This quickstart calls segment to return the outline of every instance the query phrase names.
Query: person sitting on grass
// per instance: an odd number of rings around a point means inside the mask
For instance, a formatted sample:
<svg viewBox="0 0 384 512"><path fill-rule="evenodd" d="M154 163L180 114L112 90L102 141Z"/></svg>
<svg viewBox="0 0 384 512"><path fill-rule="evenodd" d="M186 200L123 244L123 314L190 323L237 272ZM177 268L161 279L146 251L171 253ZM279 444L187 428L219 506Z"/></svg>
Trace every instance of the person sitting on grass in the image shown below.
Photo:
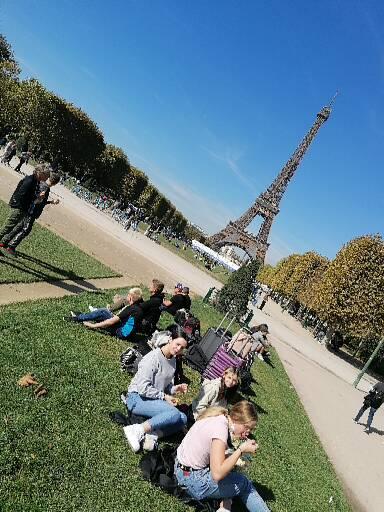
<svg viewBox="0 0 384 512"><path fill-rule="evenodd" d="M189 287L185 286L184 286L182 291L184 298L184 306L182 307L188 311L190 310L191 306L191 299L189 295Z"/></svg>
<svg viewBox="0 0 384 512"><path fill-rule="evenodd" d="M14 227L14 229L7 235L6 240L9 240L6 245L5 251L12 256L16 256L16 248L29 234L33 227L35 220L39 218L47 204L57 205L60 201L57 199L50 201L48 200L51 187L55 186L60 180L59 174L51 172L49 178L44 182L40 182L37 188L34 200L30 206L27 213L20 223Z"/></svg>
<svg viewBox="0 0 384 512"><path fill-rule="evenodd" d="M257 492L251 481L244 475L233 470L240 457L245 453L254 454L258 448L257 442L246 438L255 427L258 419L255 407L251 402L242 401L235 404L231 409L230 414L224 407L210 407L198 416L197 420L185 436L178 449L175 464L175 475L179 485L185 489L194 500L222 499L220 511L230 511L232 497L239 497L249 512L269 512L268 507ZM226 457L229 436L244 440L232 454Z"/></svg>
<svg viewBox="0 0 384 512"><path fill-rule="evenodd" d="M175 324L170 330L171 334L168 343L146 354L140 362L136 373L129 386L125 401L128 411L135 415L149 418L143 423L138 423L124 427L124 433L131 448L135 452L139 451L142 443L155 445L158 437L168 436L181 430L187 425L187 416L176 408L177 402L173 395L180 393L186 393L188 388L187 384L173 385L176 363L176 356L181 354L188 345L181 327Z"/></svg>
<svg viewBox="0 0 384 512"><path fill-rule="evenodd" d="M35 198L39 183L47 180L50 175L50 170L48 166L44 165L38 165L35 169L32 175L29 175L23 178L18 184L9 201L10 211L9 215L3 227L0 231L0 248L6 248L10 238L10 234L17 225L28 215L28 211Z"/></svg>
<svg viewBox="0 0 384 512"><path fill-rule="evenodd" d="M269 348L271 344L267 338L267 334L269 333L268 326L266 323L251 327L252 337L254 340L251 351L256 351L257 356L260 360L264 360L264 355L269 355Z"/></svg>
<svg viewBox="0 0 384 512"><path fill-rule="evenodd" d="M183 285L180 283L176 283L174 290L174 295L169 299L163 299L163 310L174 316L178 310L185 308L186 303L185 298L183 294Z"/></svg>
<svg viewBox="0 0 384 512"><path fill-rule="evenodd" d="M221 377L211 380L205 379L201 385L200 391L198 396L192 403L192 411L195 419L208 408L214 406L227 407L229 401L235 394L238 388L239 380L237 369L230 367L226 369Z"/></svg>
<svg viewBox="0 0 384 512"><path fill-rule="evenodd" d="M142 292L140 288L134 287L129 290L127 297L127 305L116 315L106 308L97 309L88 313L71 312L71 316L63 318L65 320L80 323L91 329L106 329L110 334L122 339L126 340L138 331L140 327L143 314L140 304L142 300Z"/></svg>

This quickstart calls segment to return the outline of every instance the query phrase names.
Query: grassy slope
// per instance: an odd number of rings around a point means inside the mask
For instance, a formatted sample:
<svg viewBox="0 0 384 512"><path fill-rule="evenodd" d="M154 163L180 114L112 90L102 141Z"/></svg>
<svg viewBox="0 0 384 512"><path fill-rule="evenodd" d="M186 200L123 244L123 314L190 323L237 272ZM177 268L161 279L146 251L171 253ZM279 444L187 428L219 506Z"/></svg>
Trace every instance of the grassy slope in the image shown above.
<svg viewBox="0 0 384 512"><path fill-rule="evenodd" d="M20 245L18 258L0 256L0 283L30 282L55 280L106 277L117 276L115 272L63 239L44 228L36 224L33 229L33 233ZM8 209L4 202L0 201L0 226L6 220Z"/></svg>
<svg viewBox="0 0 384 512"><path fill-rule="evenodd" d="M129 451L120 429L109 421L108 412L120 407L119 392L127 386L128 378L119 371L118 356L127 344L87 330L81 326L65 324L61 318L70 309L85 310L89 303L103 304L113 295L113 291L103 295L88 294L56 300L46 300L0 308L0 336L2 340L0 395L0 509L5 512L54 511L145 512L155 505L156 512L191 510L142 480L138 468L139 457ZM254 391L261 414L256 436L261 447L249 471L249 476L264 487L271 499L268 503L272 511L350 511L339 483L277 356L273 354L274 369L264 363L256 361ZM33 371L49 390L48 398L35 400L32 390L18 388L16 382L26 371ZM204 328L218 323L220 314L196 300L193 307ZM199 385L198 374L188 371L195 393ZM163 326L170 318L162 317ZM332 495L333 503L329 506L328 501Z"/></svg>

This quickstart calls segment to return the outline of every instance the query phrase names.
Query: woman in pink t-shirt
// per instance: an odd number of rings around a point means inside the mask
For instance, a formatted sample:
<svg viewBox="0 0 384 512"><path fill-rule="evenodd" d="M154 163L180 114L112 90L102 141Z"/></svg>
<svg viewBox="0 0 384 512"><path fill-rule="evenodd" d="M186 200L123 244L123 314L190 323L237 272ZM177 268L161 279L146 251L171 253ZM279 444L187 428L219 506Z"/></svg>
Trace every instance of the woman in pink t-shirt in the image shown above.
<svg viewBox="0 0 384 512"><path fill-rule="evenodd" d="M256 442L246 438L257 423L257 413L253 403L242 401L234 405L229 413L224 407L212 407L207 409L200 415L183 440L177 451L177 456L175 466L175 474L178 482L195 500L210 499L220 499L224 501L221 510L228 510L231 498L239 496L249 512L269 512L268 508L248 478L242 474L232 471L243 453L255 453L258 447ZM227 442L230 434L234 437L244 439L244 441L230 456L226 457Z"/></svg>

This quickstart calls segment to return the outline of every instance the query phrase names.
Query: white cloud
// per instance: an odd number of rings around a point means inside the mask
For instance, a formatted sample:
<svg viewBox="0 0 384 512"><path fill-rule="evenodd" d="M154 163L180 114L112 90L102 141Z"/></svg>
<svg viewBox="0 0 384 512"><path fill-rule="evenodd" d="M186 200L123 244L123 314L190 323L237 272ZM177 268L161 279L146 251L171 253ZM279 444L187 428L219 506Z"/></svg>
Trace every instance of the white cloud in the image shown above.
<svg viewBox="0 0 384 512"><path fill-rule="evenodd" d="M202 149L213 159L217 161L223 162L232 172L246 187L256 194L256 188L250 179L246 177L240 169L239 163L238 163L244 154L244 151L238 151L231 149L227 148L222 154L211 150L203 146L202 145Z"/></svg>

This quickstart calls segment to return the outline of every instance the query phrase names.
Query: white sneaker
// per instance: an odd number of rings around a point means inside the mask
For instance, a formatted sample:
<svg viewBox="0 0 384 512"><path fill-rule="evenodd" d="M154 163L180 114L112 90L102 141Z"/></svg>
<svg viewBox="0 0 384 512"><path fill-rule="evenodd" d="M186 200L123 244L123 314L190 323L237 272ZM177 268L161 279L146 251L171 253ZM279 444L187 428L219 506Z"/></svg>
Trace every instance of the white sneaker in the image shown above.
<svg viewBox="0 0 384 512"><path fill-rule="evenodd" d="M260 352L258 355L258 359L261 359L259 360L264 361L264 358L262 354Z"/></svg>
<svg viewBox="0 0 384 512"><path fill-rule="evenodd" d="M89 311L92 312L96 310L98 309L90 305L89 306Z"/></svg>
<svg viewBox="0 0 384 512"><path fill-rule="evenodd" d="M144 430L142 424L134 424L123 427L124 433L127 440L133 452L137 453L140 449L140 445L144 437Z"/></svg>
<svg viewBox="0 0 384 512"><path fill-rule="evenodd" d="M75 313L72 311L70 311L70 314L72 318L73 318L77 317L76 313Z"/></svg>
<svg viewBox="0 0 384 512"><path fill-rule="evenodd" d="M127 405L126 402L126 395L125 393L121 393L120 398L121 402L126 406Z"/></svg>
<svg viewBox="0 0 384 512"><path fill-rule="evenodd" d="M156 434L152 433L146 433L144 437L143 450L146 451L152 451L156 449L157 447L158 441L158 437Z"/></svg>

